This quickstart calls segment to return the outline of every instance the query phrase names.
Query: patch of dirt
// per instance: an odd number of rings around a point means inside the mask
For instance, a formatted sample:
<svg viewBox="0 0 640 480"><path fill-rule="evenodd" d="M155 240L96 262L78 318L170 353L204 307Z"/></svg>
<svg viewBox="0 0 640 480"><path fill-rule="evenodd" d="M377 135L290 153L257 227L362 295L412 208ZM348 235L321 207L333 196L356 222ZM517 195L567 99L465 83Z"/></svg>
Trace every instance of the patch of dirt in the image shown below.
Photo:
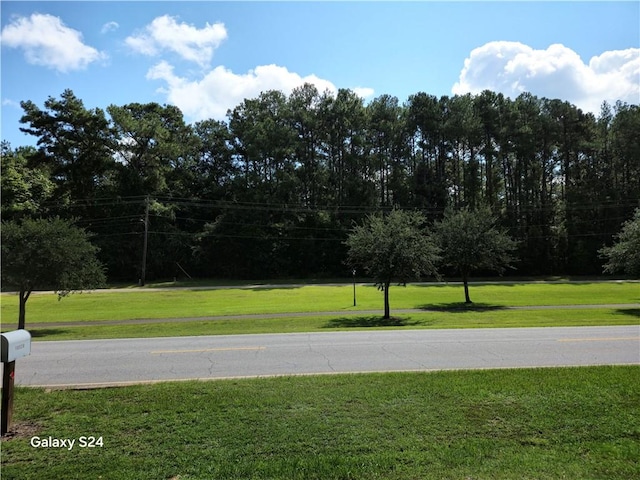
<svg viewBox="0 0 640 480"><path fill-rule="evenodd" d="M42 426L33 422L26 421L22 422L12 422L11 426L6 434L2 437L2 441L8 441L16 439L25 438L30 438L38 433L42 430Z"/></svg>

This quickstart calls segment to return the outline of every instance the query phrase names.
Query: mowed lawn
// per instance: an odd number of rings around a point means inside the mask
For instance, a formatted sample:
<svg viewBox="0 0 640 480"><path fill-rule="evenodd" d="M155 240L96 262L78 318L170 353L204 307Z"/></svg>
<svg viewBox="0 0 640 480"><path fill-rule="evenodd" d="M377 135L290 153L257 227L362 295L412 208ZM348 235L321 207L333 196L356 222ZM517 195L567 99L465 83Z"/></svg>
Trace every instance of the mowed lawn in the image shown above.
<svg viewBox="0 0 640 480"><path fill-rule="evenodd" d="M471 293L474 304L469 308L462 303L464 289L459 285L423 285L393 286L390 292L393 319L381 320L383 294L371 285L358 285L356 289L357 307L353 306L353 285L256 288L231 288L208 290L161 290L103 291L88 293L77 293L59 300L55 294L33 294L27 304L27 325L65 322L134 320L138 319L177 319L173 321L126 325L60 326L31 328L35 340L49 340L254 333L274 333L373 328L452 328L605 325L635 324L640 322L640 309L632 305L640 302L640 282L616 282L612 283L526 283L491 285L471 285ZM2 294L3 331L14 329L17 322L17 295ZM510 310L505 307L526 307L617 304L613 308L551 308ZM235 315L270 315L266 318L230 318ZM394 313L403 309L419 309L417 313ZM302 315L284 315L297 312Z"/></svg>
<svg viewBox="0 0 640 480"><path fill-rule="evenodd" d="M357 306L353 307L353 287L349 284L337 286L314 286L259 288L236 288L209 290L139 290L123 292L102 291L89 293L76 293L59 300L55 294L33 294L27 302L27 322L46 322L137 319L142 318L175 318L249 314L266 314L292 312L356 311L378 309L382 311L383 294L371 285L359 285L356 289ZM487 285L471 285L470 290L472 299L476 305L493 307L551 305L640 303L640 283L632 282L614 283L534 283ZM464 299L462 285L409 285L405 287L395 285L390 289L391 309L420 308L428 309L458 306ZM3 294L1 310L3 319L17 318L18 300L17 295Z"/></svg>
<svg viewBox="0 0 640 480"><path fill-rule="evenodd" d="M170 383L84 391L44 391L40 389L17 389L14 423L18 435L2 443L2 479L184 479L281 479L285 480L336 479L625 479L640 478L640 383L638 366L446 372L369 374ZM76 439L75 448L33 448L31 437ZM79 446L80 437L100 437L102 446L88 448Z"/></svg>

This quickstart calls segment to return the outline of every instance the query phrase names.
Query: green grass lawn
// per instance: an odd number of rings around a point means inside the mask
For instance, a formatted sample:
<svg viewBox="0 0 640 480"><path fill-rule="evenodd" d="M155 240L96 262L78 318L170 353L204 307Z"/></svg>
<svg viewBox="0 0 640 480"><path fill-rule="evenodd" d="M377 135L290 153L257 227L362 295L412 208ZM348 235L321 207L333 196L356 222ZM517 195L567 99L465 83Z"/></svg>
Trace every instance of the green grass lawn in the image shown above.
<svg viewBox="0 0 640 480"><path fill-rule="evenodd" d="M359 310L382 309L382 293L372 286L358 286L357 291L357 307L353 307L353 291L351 285L337 286L306 286L293 288L198 290L107 292L74 294L59 301L55 294L33 294L27 304L27 322L53 322L83 320L112 320L146 318L170 318L246 314L265 314L290 312L355 311ZM631 282L615 283L540 284L528 283L509 285L475 285L471 287L471 299L482 305L498 306L640 303L640 284ZM457 304L464 300L462 286L410 285L406 287L395 286L390 289L391 308L439 308ZM18 304L17 296L4 294L2 298L1 312L3 319L17 318Z"/></svg>
<svg viewBox="0 0 640 480"><path fill-rule="evenodd" d="M130 325L58 326L30 328L35 340L52 340L256 333L280 333L362 328L449 328L614 325L639 323L640 311L637 307L527 310L507 310L511 306L626 304L640 303L640 284L631 282L609 283L474 285L471 290L475 303L470 309L461 304L462 287L442 285L410 285L406 287L393 287L390 293L392 312L405 308L435 310L409 314L396 313L391 321L382 321L379 314L359 313L364 310L382 311L382 294L373 286L357 286L357 307L353 306L353 286L313 286L246 289L103 292L74 294L59 301L55 294L33 294L27 304L27 324L40 323L142 319L197 318L193 321ZM4 294L2 300L3 331L14 329L16 324L8 319L17 317L17 296ZM278 313L326 312L310 316L288 316L265 318L199 320L198 317Z"/></svg>
<svg viewBox="0 0 640 480"><path fill-rule="evenodd" d="M575 326L620 325L640 324L640 309L633 309L519 310L499 310L452 312L435 312L398 315L389 320L383 320L381 315L322 315L267 318L233 319L124 325L79 326L40 328L30 330L34 340L66 340L120 338L140 338L178 336L249 334L312 332L337 330L372 329L477 328Z"/></svg>
<svg viewBox="0 0 640 480"><path fill-rule="evenodd" d="M324 479L628 479L640 477L640 381L640 366L447 372L370 374L173 383L81 391L49 391L21 388L16 391L14 426L21 434L2 443L2 479L184 479ZM76 439L74 450L33 448L29 442L33 436ZM82 436L102 437L103 447L80 448L77 443Z"/></svg>

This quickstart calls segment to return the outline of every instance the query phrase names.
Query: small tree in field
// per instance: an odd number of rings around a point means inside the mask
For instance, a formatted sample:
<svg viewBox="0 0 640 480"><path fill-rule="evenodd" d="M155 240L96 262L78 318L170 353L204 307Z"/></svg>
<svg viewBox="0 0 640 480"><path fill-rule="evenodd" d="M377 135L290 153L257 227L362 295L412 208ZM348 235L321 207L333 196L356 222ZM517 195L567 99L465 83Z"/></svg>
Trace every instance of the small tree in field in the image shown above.
<svg viewBox="0 0 640 480"><path fill-rule="evenodd" d="M495 226L496 221L488 208L482 208L475 210L465 209L455 212L451 210L446 211L443 220L435 224L435 234L439 246L443 251L443 264L452 268L462 276L466 303L472 303L469 295L468 282L472 272L480 269L496 271L501 274L506 267L510 266L515 259L513 253L517 245L506 233Z"/></svg>
<svg viewBox="0 0 640 480"><path fill-rule="evenodd" d="M635 210L634 217L630 220L624 223L619 234L616 235L616 242L611 247L603 247L599 252L602 258L608 261L604 266L604 273L614 273L621 272L636 277L640 277L640 208Z"/></svg>
<svg viewBox="0 0 640 480"><path fill-rule="evenodd" d="M67 295L72 291L102 286L106 280L103 268L96 257L97 248L91 244L85 231L62 219L28 219L19 223L12 221L2 223L1 239L2 281L5 287L18 289L19 295L19 308L18 329L25 329L26 303L33 290L48 289L56 291L60 298Z"/></svg>
<svg viewBox="0 0 640 480"><path fill-rule="evenodd" d="M376 286L384 292L384 319L390 319L389 288L393 282L406 286L407 281L419 279L423 275L437 275L436 265L439 258L438 254L439 250L426 233L423 227L425 220L423 216L416 212L407 212L399 210L394 210L386 215L369 215L363 225L354 227L346 242L348 249L348 261L350 265L362 267L367 274L373 278Z"/></svg>

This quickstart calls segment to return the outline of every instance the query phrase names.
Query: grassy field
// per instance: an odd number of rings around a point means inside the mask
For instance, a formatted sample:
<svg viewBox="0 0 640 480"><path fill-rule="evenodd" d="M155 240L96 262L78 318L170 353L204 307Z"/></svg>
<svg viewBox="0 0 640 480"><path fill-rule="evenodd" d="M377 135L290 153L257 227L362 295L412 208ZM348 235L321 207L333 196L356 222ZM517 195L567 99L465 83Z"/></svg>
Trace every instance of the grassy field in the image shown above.
<svg viewBox="0 0 640 480"><path fill-rule="evenodd" d="M580 368L350 375L175 383L83 391L45 391L37 389L17 389L14 425L20 434L2 443L2 479L182 479L563 479L628 479L640 477L640 381L640 367L588 367ZM29 443L32 436L76 439L74 449L34 448ZM81 436L102 438L103 447L81 448L79 442Z"/></svg>
<svg viewBox="0 0 640 480"><path fill-rule="evenodd" d="M640 309L603 309L599 309L543 310L498 310L408 314L395 316L389 320L383 320L380 315L323 315L265 318L229 319L124 325L79 326L39 328L30 330L34 340L63 340L125 338L143 338L173 336L216 335L315 332L338 330L372 329L477 328L576 326L627 325L640 323Z"/></svg>
<svg viewBox="0 0 640 480"><path fill-rule="evenodd" d="M192 317L218 315L261 314L292 312L352 311L375 309L382 309L382 295L374 286L357 286L357 307L353 307L353 291L350 285L337 286L320 286L203 290L149 290L122 292L99 292L74 294L59 301L55 294L33 294L27 303L28 321L40 323L81 320L112 320L146 318ZM631 282L617 283L541 284L479 285L470 287L472 298L478 305L497 306L640 303L640 284ZM411 308L440 308L457 305L464 300L462 287L438 285L410 285L406 287L392 287L390 293L392 309ZM18 296L3 294L1 308L2 318L17 317Z"/></svg>
<svg viewBox="0 0 640 480"><path fill-rule="evenodd" d="M352 285L330 286L315 286L205 290L152 290L112 291L76 294L60 300L53 294L33 294L27 303L27 324L66 322L144 319L161 319L252 314L339 312L330 314L320 313L309 316L287 316L259 319L224 319L132 325L56 326L32 329L33 338L47 340L222 334L291 332L362 328L438 328L602 325L637 324L640 314L638 307L526 310L508 310L504 308L518 306L626 304L640 303L640 284L631 282L615 283L570 283L566 284L532 283L497 285L474 285L471 289L473 308L461 308L462 287L457 285L410 285L406 287L393 287L390 293L392 310L407 309L436 310L407 314L396 314L392 322L381 321L378 315L357 313L364 310L382 310L382 294L372 286L357 286L357 307L353 307ZM17 317L17 296L4 294L2 300L3 331L16 327L9 319Z"/></svg>

